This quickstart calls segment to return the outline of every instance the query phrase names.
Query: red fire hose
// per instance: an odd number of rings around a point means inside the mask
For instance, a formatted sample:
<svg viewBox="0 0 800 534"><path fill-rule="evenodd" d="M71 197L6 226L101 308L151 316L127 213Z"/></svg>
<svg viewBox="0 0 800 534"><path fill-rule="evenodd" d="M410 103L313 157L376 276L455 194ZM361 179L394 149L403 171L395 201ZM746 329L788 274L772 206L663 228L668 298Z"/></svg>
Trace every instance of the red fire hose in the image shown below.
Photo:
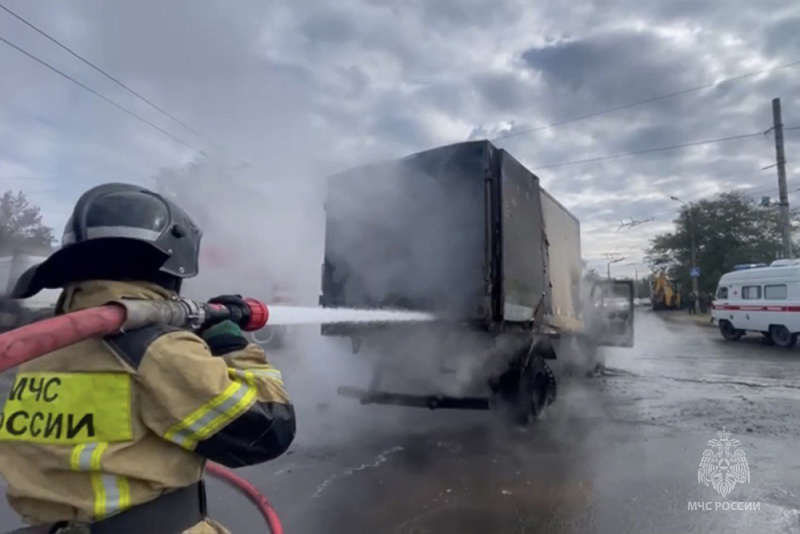
<svg viewBox="0 0 800 534"><path fill-rule="evenodd" d="M0 335L0 373L56 350L69 346L92 337L99 337L137 329L152 324L159 323L190 328L197 328L228 319L235 320L246 332L264 328L268 319L268 310L265 305L253 299L245 299L245 306L210 304L180 299L167 302L133 301L93 308L61 315L24 326ZM250 483L222 466L209 462L206 466L206 472L230 485L254 503L266 521L272 534L283 534L283 528L276 512L264 495Z"/></svg>

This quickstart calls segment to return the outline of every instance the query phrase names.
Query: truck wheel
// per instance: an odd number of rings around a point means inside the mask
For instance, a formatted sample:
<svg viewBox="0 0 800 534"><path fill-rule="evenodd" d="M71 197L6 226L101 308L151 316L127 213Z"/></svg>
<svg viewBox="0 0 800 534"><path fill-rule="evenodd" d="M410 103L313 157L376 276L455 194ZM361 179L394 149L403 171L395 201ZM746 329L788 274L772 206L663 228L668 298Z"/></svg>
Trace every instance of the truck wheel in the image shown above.
<svg viewBox="0 0 800 534"><path fill-rule="evenodd" d="M537 357L523 368L517 367L510 369L499 379L499 393L511 423L515 425L525 426L533 419L539 418L544 412L545 408L555 400L556 390L556 381L553 372L541 358Z"/></svg>
<svg viewBox="0 0 800 534"><path fill-rule="evenodd" d="M790 332L786 326L780 325L775 325L770 328L770 337L774 344L783 348L790 348L796 345L798 334Z"/></svg>
<svg viewBox="0 0 800 534"><path fill-rule="evenodd" d="M720 332L724 339L731 341L735 341L740 339L743 336L744 332L740 330L735 329L729 321L725 320L721 320L719 323L719 328Z"/></svg>

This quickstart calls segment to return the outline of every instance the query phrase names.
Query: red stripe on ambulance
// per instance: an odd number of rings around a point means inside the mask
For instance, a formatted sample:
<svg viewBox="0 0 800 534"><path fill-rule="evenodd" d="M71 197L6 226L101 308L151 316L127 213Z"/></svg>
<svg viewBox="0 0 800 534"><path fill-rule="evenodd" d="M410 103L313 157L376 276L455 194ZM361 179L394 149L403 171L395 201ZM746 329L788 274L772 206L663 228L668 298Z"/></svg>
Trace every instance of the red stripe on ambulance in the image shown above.
<svg viewBox="0 0 800 534"><path fill-rule="evenodd" d="M732 311L759 311L782 312L800 312L800 306L749 306L727 305L714 305L713 309L717 310Z"/></svg>

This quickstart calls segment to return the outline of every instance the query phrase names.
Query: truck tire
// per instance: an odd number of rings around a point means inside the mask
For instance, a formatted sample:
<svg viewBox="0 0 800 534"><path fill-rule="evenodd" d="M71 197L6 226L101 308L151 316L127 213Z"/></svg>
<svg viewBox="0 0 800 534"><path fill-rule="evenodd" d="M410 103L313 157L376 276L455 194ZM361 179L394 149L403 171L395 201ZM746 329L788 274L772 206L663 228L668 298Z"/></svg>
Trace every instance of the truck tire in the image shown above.
<svg viewBox="0 0 800 534"><path fill-rule="evenodd" d="M770 338L775 345L784 348L791 348L796 344L797 340L798 334L790 332L786 326L782 325L772 325L770 328Z"/></svg>
<svg viewBox="0 0 800 534"><path fill-rule="evenodd" d="M547 407L555 400L556 392L556 380L552 371L542 358L537 356L531 362L524 366L514 366L501 376L499 383L499 393L502 405L511 424L519 426L525 426L533 420L541 417Z"/></svg>
<svg viewBox="0 0 800 534"><path fill-rule="evenodd" d="M745 333L741 330L735 329L729 321L725 320L721 320L719 323L719 328L720 332L724 339L731 341L736 341L740 339Z"/></svg>

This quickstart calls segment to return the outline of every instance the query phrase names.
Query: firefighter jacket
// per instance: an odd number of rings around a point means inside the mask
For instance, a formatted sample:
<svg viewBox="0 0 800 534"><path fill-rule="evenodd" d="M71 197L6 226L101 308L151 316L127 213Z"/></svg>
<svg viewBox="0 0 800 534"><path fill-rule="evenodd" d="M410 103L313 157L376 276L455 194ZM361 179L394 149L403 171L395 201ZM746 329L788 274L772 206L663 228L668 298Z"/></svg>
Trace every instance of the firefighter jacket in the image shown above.
<svg viewBox="0 0 800 534"><path fill-rule="evenodd" d="M66 520L94 521L149 501L170 490L190 485L201 479L206 459L231 467L257 464L277 457L288 448L295 435L294 411L285 391L280 372L268 363L264 353L256 344L222 356L212 356L206 343L191 331L158 325L103 339L90 339L51 353L20 366L0 417L0 474L7 480L7 501L26 523L37 524ZM121 299L165 300L174 295L154 284L90 281L70 285L62 295L61 310L68 312L93 307ZM224 532L208 520L186 532Z"/></svg>

